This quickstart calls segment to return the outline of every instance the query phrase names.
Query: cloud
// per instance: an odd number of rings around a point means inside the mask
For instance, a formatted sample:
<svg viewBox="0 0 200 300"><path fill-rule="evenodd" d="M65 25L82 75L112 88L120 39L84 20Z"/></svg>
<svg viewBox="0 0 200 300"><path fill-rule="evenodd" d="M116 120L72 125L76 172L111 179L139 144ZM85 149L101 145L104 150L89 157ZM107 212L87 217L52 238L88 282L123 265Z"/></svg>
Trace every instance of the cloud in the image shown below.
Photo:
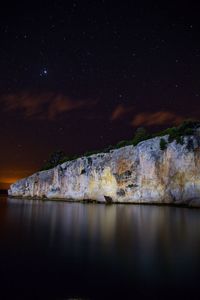
<svg viewBox="0 0 200 300"><path fill-rule="evenodd" d="M51 93L36 93L25 92L21 93L11 94L1 96L0 100L4 106L6 111L15 111L20 110L23 114L25 118L32 119L46 119L53 120L59 115L66 112L83 108L91 105L93 103L88 100L74 100L69 98L62 94L58 94L50 92Z"/></svg>
<svg viewBox="0 0 200 300"><path fill-rule="evenodd" d="M58 95L50 104L48 110L48 118L51 119L55 119L56 116L64 112L70 111L82 108L88 105L89 103L89 102L81 100L80 101L76 101L65 98L62 96Z"/></svg>
<svg viewBox="0 0 200 300"><path fill-rule="evenodd" d="M121 118L125 115L129 113L129 112L133 110L133 106L129 107L126 107L122 105L118 105L113 111L111 117L111 121L113 121Z"/></svg>
<svg viewBox="0 0 200 300"><path fill-rule="evenodd" d="M184 119L183 117L176 114L172 112L168 111L160 111L156 112L145 112L137 114L132 121L131 124L136 127L139 126L143 125L150 126L157 125L172 124L176 125L183 121Z"/></svg>

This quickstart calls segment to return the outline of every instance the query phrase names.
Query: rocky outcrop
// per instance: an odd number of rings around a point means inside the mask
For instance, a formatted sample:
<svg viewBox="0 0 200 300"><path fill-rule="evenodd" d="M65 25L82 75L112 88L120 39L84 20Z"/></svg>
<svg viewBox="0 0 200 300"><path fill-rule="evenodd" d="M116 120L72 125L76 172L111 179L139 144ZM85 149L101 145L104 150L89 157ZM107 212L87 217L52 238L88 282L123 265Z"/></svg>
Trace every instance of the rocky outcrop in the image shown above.
<svg viewBox="0 0 200 300"><path fill-rule="evenodd" d="M86 157L82 157L75 160L64 163L50 170L38 172L11 185L9 192L9 196L71 200L77 201L84 200L95 200L101 202L144 203L164 203L179 204L195 206L200 206L200 141L198 136L188 136L184 137L183 144L179 144L175 141L167 144L164 150L160 150L160 137L158 137L144 141L135 146L128 146L105 153L100 153ZM166 135L161 139L169 140Z"/></svg>

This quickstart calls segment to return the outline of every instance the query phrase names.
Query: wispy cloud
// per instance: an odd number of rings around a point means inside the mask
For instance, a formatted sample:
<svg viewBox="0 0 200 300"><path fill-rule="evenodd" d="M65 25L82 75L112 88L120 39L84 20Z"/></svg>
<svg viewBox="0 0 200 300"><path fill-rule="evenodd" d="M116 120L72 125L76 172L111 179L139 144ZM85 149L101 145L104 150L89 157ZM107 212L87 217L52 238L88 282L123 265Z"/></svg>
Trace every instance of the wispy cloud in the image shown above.
<svg viewBox="0 0 200 300"><path fill-rule="evenodd" d="M50 93L38 93L24 92L22 93L10 94L1 96L0 100L3 104L6 111L15 111L20 110L25 118L32 119L36 118L37 119L46 119L53 120L59 115L66 112L79 109L90 106L92 102L88 100L75 100L68 97L62 94Z"/></svg>
<svg viewBox="0 0 200 300"><path fill-rule="evenodd" d="M135 127L143 125L150 126L156 125L173 124L175 125L178 124L183 121L184 118L181 116L169 111L159 111L155 112L148 112L138 113L133 119L131 123Z"/></svg>
<svg viewBox="0 0 200 300"><path fill-rule="evenodd" d="M118 105L113 111L111 115L111 119L112 121L117 120L122 118L127 114L133 110L134 108L133 106L127 107L126 107L122 105Z"/></svg>

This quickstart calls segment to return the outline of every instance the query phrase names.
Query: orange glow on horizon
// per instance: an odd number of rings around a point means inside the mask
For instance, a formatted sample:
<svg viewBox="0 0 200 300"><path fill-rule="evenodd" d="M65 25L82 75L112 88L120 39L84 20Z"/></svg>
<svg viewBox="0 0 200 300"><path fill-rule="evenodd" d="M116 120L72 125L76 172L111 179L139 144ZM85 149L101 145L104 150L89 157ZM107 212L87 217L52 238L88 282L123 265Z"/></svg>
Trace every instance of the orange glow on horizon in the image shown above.
<svg viewBox="0 0 200 300"><path fill-rule="evenodd" d="M0 180L2 183L11 184L20 179L21 178L4 178L0 179Z"/></svg>
<svg viewBox="0 0 200 300"><path fill-rule="evenodd" d="M2 188L2 184L4 187L5 185L8 186L13 183L14 183L19 180L28 176L34 172L35 171L25 169L19 170L21 169L13 169L15 168L11 169L0 170L0 188Z"/></svg>
<svg viewBox="0 0 200 300"><path fill-rule="evenodd" d="M16 176L9 176L9 172L6 172L5 172L4 175L7 173L6 176L3 176L3 175L3 173L1 177L0 175L0 189L8 189L10 185L23 178L27 176L28 175L26 171L24 174L24 172L20 174L16 174Z"/></svg>
<svg viewBox="0 0 200 300"><path fill-rule="evenodd" d="M8 189L10 185L20 179L21 178L0 178L0 189Z"/></svg>

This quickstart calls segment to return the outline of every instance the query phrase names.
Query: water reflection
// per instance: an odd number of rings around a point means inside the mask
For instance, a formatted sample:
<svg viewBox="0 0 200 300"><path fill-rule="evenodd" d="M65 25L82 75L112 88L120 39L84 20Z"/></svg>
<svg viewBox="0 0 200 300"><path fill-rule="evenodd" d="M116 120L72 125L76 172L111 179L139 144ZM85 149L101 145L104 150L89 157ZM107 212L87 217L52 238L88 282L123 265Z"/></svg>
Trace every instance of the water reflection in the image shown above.
<svg viewBox="0 0 200 300"><path fill-rule="evenodd" d="M19 271L16 266L21 265L22 279L26 271L32 279L37 274L38 286L45 291L50 282L54 285L53 292L72 295L84 293L87 295L91 293L93 298L99 294L95 292L101 286L101 293L109 293L125 287L127 292L133 288L138 294L157 290L168 287L184 292L185 287L193 289L199 280L200 252L200 225L199 210L183 208L152 206L128 205L105 205L23 200L10 199L0 203L0 234L2 246L0 252L4 257L7 267L3 270L12 272L18 277ZM46 278L41 287L41 278ZM40 265L40 272L37 270Z"/></svg>

